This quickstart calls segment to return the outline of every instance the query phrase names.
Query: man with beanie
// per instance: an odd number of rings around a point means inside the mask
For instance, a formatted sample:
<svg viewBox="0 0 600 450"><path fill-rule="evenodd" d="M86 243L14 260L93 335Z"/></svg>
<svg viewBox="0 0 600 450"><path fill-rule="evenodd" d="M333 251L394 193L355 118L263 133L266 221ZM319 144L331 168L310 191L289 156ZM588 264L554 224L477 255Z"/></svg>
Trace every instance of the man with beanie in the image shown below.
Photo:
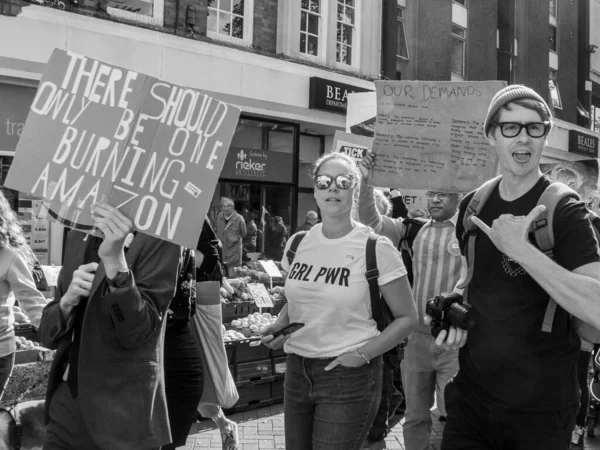
<svg viewBox="0 0 600 450"><path fill-rule="evenodd" d="M585 205L571 197L561 200L554 213L554 260L540 251L529 237L530 226L546 207L537 205L538 200L551 181L540 172L539 163L552 123L551 111L543 98L529 87L512 85L498 92L491 102L484 124L484 133L498 154L501 179L485 202L477 217L472 217L477 235L474 247L473 277L468 285L468 299L476 326L468 332L454 327L440 333L435 344L446 349L459 348L460 371L446 387L445 395L448 418L444 431L442 449L483 448L565 450L569 445L579 401L577 366L580 339L570 325L570 315L587 318L593 326L600 327L600 257ZM472 196L472 192L461 201L456 233L462 253L466 255L463 218ZM558 303L551 332L541 331L550 296Z"/></svg>

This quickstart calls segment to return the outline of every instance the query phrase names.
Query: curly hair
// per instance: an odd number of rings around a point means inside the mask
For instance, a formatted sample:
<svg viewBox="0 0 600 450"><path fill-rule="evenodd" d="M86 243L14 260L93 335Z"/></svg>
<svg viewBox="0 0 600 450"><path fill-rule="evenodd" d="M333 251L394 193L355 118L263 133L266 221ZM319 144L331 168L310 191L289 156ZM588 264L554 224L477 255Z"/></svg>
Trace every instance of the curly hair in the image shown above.
<svg viewBox="0 0 600 450"><path fill-rule="evenodd" d="M33 253L28 245L24 236L22 228L16 214L11 207L2 190L0 188L0 248L13 248L19 251L25 259L30 267L33 267L35 258Z"/></svg>

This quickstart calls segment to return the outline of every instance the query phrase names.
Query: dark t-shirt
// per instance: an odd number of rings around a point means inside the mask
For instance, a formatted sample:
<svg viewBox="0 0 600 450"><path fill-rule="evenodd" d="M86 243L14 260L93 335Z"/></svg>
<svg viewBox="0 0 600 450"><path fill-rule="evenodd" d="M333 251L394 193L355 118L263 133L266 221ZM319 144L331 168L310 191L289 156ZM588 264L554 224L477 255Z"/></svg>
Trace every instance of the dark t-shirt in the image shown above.
<svg viewBox="0 0 600 450"><path fill-rule="evenodd" d="M475 248L475 260L473 277L468 289L476 326L469 333L466 345L459 351L460 377L485 399L512 409L527 411L540 411L557 410L576 404L579 398L576 370L580 340L570 325L570 317L562 307L557 308L551 333L542 332L541 328L549 297L534 279L517 263L500 252L483 232L479 232ZM584 203L568 198L559 203L554 215L555 257L557 263L571 271L588 263L600 261L597 249L597 242L590 224ZM542 193L551 182L547 177L542 177L532 189L520 198L510 202L501 199L498 188L494 189L478 217L489 226L502 214L527 215L536 205ZM472 197L472 192L461 201L456 233L464 255L463 218L467 206ZM535 243L534 237L530 234L530 241Z"/></svg>

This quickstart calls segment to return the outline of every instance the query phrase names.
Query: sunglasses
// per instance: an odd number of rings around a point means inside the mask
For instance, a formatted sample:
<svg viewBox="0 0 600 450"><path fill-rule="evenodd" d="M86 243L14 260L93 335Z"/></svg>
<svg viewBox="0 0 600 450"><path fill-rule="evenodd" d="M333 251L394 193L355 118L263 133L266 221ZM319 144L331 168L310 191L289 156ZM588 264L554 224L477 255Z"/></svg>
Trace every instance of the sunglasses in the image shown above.
<svg viewBox="0 0 600 450"><path fill-rule="evenodd" d="M315 177L315 186L320 190L324 190L329 188L334 181L336 185L339 189L346 190L351 188L356 185L356 180L354 176L350 175L339 175L335 178L328 175L319 175Z"/></svg>
<svg viewBox="0 0 600 450"><path fill-rule="evenodd" d="M549 126L549 122L532 122L523 124L514 122L502 122L497 124L500 128L502 135L507 138L517 137L521 132L524 127L528 135L533 138L538 138L543 137L546 133Z"/></svg>
<svg viewBox="0 0 600 450"><path fill-rule="evenodd" d="M425 195L428 199L432 199L436 197L436 196L441 200L446 200L453 194L449 193L440 192L426 191Z"/></svg>

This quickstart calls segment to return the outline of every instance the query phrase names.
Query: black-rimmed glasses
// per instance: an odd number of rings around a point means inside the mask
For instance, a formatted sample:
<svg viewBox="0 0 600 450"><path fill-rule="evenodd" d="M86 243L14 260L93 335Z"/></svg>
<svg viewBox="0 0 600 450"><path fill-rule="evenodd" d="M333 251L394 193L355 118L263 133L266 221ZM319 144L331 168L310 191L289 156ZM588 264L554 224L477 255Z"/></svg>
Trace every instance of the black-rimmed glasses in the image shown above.
<svg viewBox="0 0 600 450"><path fill-rule="evenodd" d="M320 190L324 190L329 188L334 181L336 185L339 189L346 190L351 188L355 186L356 180L354 176L350 175L339 175L335 178L328 175L319 175L315 177L315 186Z"/></svg>
<svg viewBox="0 0 600 450"><path fill-rule="evenodd" d="M500 126L501 133L504 137L508 138L512 138L518 136L521 132L524 127L528 135L533 138L538 138L543 137L546 133L550 124L547 122L537 122L523 123L525 124L514 122L502 122L498 123L499 128Z"/></svg>

